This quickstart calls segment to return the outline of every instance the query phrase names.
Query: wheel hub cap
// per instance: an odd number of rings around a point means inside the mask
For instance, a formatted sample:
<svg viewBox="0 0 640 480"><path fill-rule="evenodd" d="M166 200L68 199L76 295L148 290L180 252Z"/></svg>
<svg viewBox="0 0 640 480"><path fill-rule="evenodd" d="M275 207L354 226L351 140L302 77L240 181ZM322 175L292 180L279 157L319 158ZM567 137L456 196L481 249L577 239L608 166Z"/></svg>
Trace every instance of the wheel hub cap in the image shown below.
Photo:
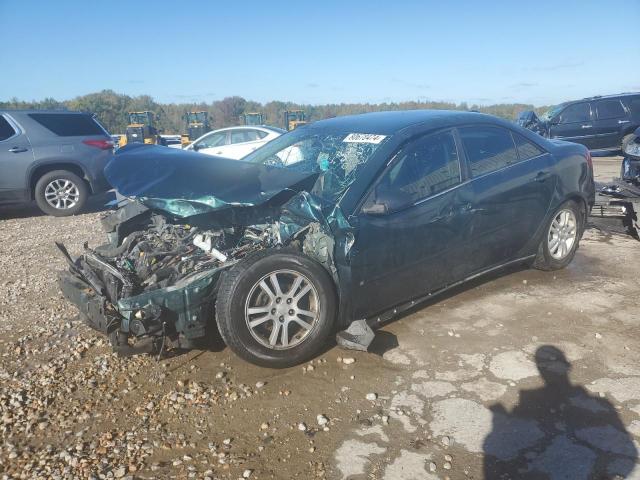
<svg viewBox="0 0 640 480"><path fill-rule="evenodd" d="M311 332L316 328L320 316L319 299L317 291L313 284L302 274L291 270L279 270L266 275L254 284L247 298L245 306L245 321L252 336L261 344L271 349L281 350L293 348L306 340Z"/></svg>
<svg viewBox="0 0 640 480"><path fill-rule="evenodd" d="M557 260L562 260L570 253L576 241L577 235L577 223L575 215L572 210L566 209L557 213L550 226L548 234L548 247L550 255Z"/></svg>
<svg viewBox="0 0 640 480"><path fill-rule="evenodd" d="M65 179L56 179L48 183L44 193L46 202L54 208L59 209L69 209L74 207L77 203L79 201L80 195L78 188L72 181Z"/></svg>

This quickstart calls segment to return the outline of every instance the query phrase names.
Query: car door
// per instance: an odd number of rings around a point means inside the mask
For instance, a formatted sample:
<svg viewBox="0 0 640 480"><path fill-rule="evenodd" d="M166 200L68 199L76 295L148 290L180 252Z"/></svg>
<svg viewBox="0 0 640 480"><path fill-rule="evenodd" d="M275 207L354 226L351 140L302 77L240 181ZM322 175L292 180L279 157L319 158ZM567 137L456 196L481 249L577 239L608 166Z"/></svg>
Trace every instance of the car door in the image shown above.
<svg viewBox="0 0 640 480"><path fill-rule="evenodd" d="M470 234L472 238L469 260L470 273L475 273L528 255L537 233L545 218L551 202L557 179L553 166L553 157L540 146L518 133L499 126L479 125L459 128L460 137L469 170L473 192L473 218Z"/></svg>
<svg viewBox="0 0 640 480"><path fill-rule="evenodd" d="M27 183L27 174L28 170L32 165L34 158L30 142L26 134L17 124L14 120L4 115L0 115L0 200L9 201L24 201L30 199L30 194Z"/></svg>
<svg viewBox="0 0 640 480"><path fill-rule="evenodd" d="M595 144L595 148L602 149L607 149L620 148L622 141L622 134L631 121L628 112L619 99L605 99L595 102L595 111L596 119L594 123L595 131L597 136Z"/></svg>
<svg viewBox="0 0 640 480"><path fill-rule="evenodd" d="M193 145L193 150L210 155L217 155L224 156L224 148L229 142L228 131L223 131L221 132L213 132L207 135Z"/></svg>
<svg viewBox="0 0 640 480"><path fill-rule="evenodd" d="M452 131L445 131L416 138L402 147L376 182L356 219L356 234L351 251L351 269L354 288L354 313L356 318L365 317L429 293L454 282L463 276L469 217L471 192L468 185L463 182L457 144Z"/></svg>
<svg viewBox="0 0 640 480"><path fill-rule="evenodd" d="M560 114L551 120L550 129L550 137L582 144L591 149L596 148L596 134L593 122L593 118L591 106L590 102L578 102L570 105L560 112Z"/></svg>

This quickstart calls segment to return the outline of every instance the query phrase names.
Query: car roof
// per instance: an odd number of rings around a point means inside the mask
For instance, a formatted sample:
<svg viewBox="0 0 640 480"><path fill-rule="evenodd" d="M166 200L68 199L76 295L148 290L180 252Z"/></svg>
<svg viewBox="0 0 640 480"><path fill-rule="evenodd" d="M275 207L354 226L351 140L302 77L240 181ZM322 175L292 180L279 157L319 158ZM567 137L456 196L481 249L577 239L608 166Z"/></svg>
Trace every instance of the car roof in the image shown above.
<svg viewBox="0 0 640 480"><path fill-rule="evenodd" d="M0 109L0 113L7 113L38 114L59 114L90 115L94 114L90 112L77 111L61 110L49 110L27 109Z"/></svg>
<svg viewBox="0 0 640 480"><path fill-rule="evenodd" d="M243 126L238 126L226 127L214 130L208 133L222 132L223 131L240 130L255 129L266 130L275 132L279 133L283 133L282 130L275 127L271 127L263 125L241 125Z"/></svg>
<svg viewBox="0 0 640 480"><path fill-rule="evenodd" d="M405 111L391 111L373 112L355 115L342 116L315 122L301 128L329 128L357 133L366 133L391 135L410 127L421 125L436 128L465 123L495 123L500 120L496 117L475 112L444 110L409 110Z"/></svg>
<svg viewBox="0 0 640 480"><path fill-rule="evenodd" d="M599 95L590 97L586 97L581 99L568 101L558 104L558 106L564 106L580 102L591 101L607 99L611 99L623 97L636 96L640 96L640 92L628 92L624 93L605 95Z"/></svg>

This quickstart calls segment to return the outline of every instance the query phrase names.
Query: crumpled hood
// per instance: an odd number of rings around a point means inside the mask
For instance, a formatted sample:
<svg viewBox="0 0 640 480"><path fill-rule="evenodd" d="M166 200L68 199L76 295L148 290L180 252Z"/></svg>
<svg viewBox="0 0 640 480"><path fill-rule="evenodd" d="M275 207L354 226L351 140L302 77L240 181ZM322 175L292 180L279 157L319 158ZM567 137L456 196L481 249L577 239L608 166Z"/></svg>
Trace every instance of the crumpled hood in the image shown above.
<svg viewBox="0 0 640 480"><path fill-rule="evenodd" d="M139 199L148 207L166 211L177 217L185 217L236 206L255 206L264 204L272 200L275 205L282 205L298 192L311 189L319 173L293 170L279 167L257 164L153 145L131 144L120 149L105 168L104 173L110 184L122 195Z"/></svg>

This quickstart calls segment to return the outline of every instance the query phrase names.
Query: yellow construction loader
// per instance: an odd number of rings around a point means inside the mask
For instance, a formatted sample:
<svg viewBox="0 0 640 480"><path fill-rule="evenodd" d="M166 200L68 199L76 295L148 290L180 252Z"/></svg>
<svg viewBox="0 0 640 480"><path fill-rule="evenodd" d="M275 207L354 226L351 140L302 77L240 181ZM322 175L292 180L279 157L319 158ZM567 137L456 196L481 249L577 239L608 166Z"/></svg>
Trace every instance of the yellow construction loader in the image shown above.
<svg viewBox="0 0 640 480"><path fill-rule="evenodd" d="M120 148L129 143L160 144L160 137L154 123L155 116L153 112L149 111L143 111L141 112L128 112L128 123L125 134L120 137Z"/></svg>
<svg viewBox="0 0 640 480"><path fill-rule="evenodd" d="M252 125L264 125L264 114L260 112L248 112L241 115L241 120L244 124L249 126Z"/></svg>
<svg viewBox="0 0 640 480"><path fill-rule="evenodd" d="M190 111L185 114L183 118L185 120L186 128L186 133L181 135L181 142L184 147L211 130L208 112L206 111Z"/></svg>
<svg viewBox="0 0 640 480"><path fill-rule="evenodd" d="M305 112L302 110L288 110L284 112L284 121L285 129L288 131L292 130L300 126L307 124Z"/></svg>

